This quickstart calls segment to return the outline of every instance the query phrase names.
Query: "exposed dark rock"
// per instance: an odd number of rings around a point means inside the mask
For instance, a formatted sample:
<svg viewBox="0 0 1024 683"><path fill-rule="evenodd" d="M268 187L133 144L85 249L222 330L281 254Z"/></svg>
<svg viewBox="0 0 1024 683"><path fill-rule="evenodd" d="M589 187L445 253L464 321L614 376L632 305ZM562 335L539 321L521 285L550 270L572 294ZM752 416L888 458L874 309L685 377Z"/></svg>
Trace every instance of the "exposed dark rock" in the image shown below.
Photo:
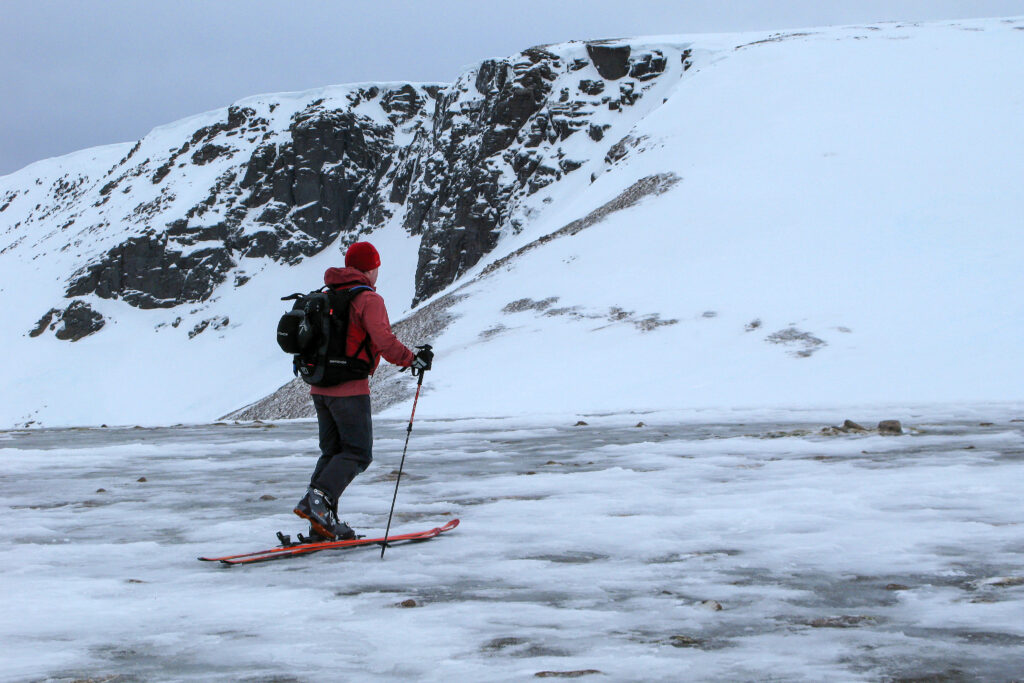
<svg viewBox="0 0 1024 683"><path fill-rule="evenodd" d="M646 138L646 136L635 137L632 135L626 135L611 147L606 154L605 159L606 164L613 165L627 156L631 150L639 146Z"/></svg>
<svg viewBox="0 0 1024 683"><path fill-rule="evenodd" d="M579 82L579 87L580 91L588 95L597 95L603 92L605 88L605 82L602 80L596 80L584 79Z"/></svg>
<svg viewBox="0 0 1024 683"><path fill-rule="evenodd" d="M387 90L381 102L382 109L387 113L392 124L398 126L406 123L422 112L427 102L427 98L423 96L418 90L410 85L405 85L395 90ZM438 88L432 88L433 92L427 91L427 95L432 99L437 96Z"/></svg>
<svg viewBox="0 0 1024 683"><path fill-rule="evenodd" d="M248 209L257 209L256 222L267 225L267 230L250 234L237 245L243 255L253 257L270 256L291 263L319 252L345 231L351 230L370 214L383 220L375 190L388 170L395 151L392 128L381 126L366 118L345 110L331 110L312 105L293 118L290 143L261 145L252 155L240 186L249 193L241 202ZM427 101L408 86L382 96L394 120L404 121L418 113Z"/></svg>
<svg viewBox="0 0 1024 683"><path fill-rule="evenodd" d="M63 313L61 319L64 325L56 330L56 337L62 340L77 341L101 329L105 323L103 316L94 310L85 302L77 300L71 303Z"/></svg>
<svg viewBox="0 0 1024 683"><path fill-rule="evenodd" d="M540 678L577 678L590 675L602 674L602 671L594 669L586 669L584 670L558 671L543 671L535 673L535 677Z"/></svg>
<svg viewBox="0 0 1024 683"><path fill-rule="evenodd" d="M629 72L630 77L643 81L652 79L663 73L667 65L667 59L660 50L655 50L650 53L646 53L635 57L631 60L631 64Z"/></svg>
<svg viewBox="0 0 1024 683"><path fill-rule="evenodd" d="M698 648L703 646L704 642L703 640L690 636L682 635L674 635L669 638L669 644L678 648Z"/></svg>
<svg viewBox="0 0 1024 683"><path fill-rule="evenodd" d="M54 315L58 315L62 312L58 309L52 308L39 319L35 328L29 332L29 336L34 338L39 336L51 325Z"/></svg>
<svg viewBox="0 0 1024 683"><path fill-rule="evenodd" d="M155 171L151 179L153 184L159 184L170 172L177 160L179 156L187 152L191 148L191 143L186 141L170 158Z"/></svg>
<svg viewBox="0 0 1024 683"><path fill-rule="evenodd" d="M826 427L821 430L821 433L827 435L836 436L842 434L848 434L852 432L856 432L860 433L869 431L866 428L848 419L844 421L843 426L834 426Z"/></svg>
<svg viewBox="0 0 1024 683"><path fill-rule="evenodd" d="M192 339L208 329L219 330L229 325L230 321L228 317L215 317L213 318L205 319L196 324L188 334L189 339Z"/></svg>
<svg viewBox="0 0 1024 683"><path fill-rule="evenodd" d="M627 321L632 323L642 332L650 332L660 327L678 324L678 319L661 319L659 314L650 314L645 317L639 319L631 317Z"/></svg>
<svg viewBox="0 0 1024 683"><path fill-rule="evenodd" d="M181 243L170 241L168 233L150 233L129 239L112 249L98 262L90 265L73 275L66 293L67 297L80 296L93 292L104 298L121 298L131 305L144 309L172 307L184 302L196 302L206 300L235 264L229 252L218 245L183 253Z"/></svg>
<svg viewBox="0 0 1024 683"><path fill-rule="evenodd" d="M194 164L203 165L231 151L230 147L210 143L205 145L192 154L191 160Z"/></svg>
<svg viewBox="0 0 1024 683"><path fill-rule="evenodd" d="M270 257L291 263L321 251L343 231L352 229L373 208L374 188L387 169L394 150L391 137L394 130L348 111L323 108L322 103L313 103L293 118L289 142L261 144L252 154L240 183L232 170L220 178L206 199L185 213L186 218L124 241L71 277L66 296L79 296L92 292L104 298L118 298L141 308L167 307L206 300L236 264L237 256ZM222 133L259 129L267 124L252 109L231 107L226 121L197 130L153 177L157 182L169 172L178 156L201 144L192 161L202 164L229 152L232 148L208 142ZM408 85L385 93L387 107L398 120L407 121L427 101ZM159 211L172 196L136 208L140 220ZM241 233L240 224L251 213L267 229ZM218 202L222 206L216 223L203 225L200 219ZM196 243L209 243L196 250Z"/></svg>
<svg viewBox="0 0 1024 683"><path fill-rule="evenodd" d="M534 50L509 60L489 60L480 65L472 86L477 96L463 98L468 83L458 83L440 101L433 131L421 139L412 156L398 162L414 174L408 181L402 180L401 187L409 187L408 196L392 194L392 200L401 199L408 205L404 225L414 234L422 233L415 302L446 287L496 245L502 220L506 218L511 199L517 191L535 192L561 174L540 162L540 157L508 149L515 143L529 148L563 139L584 124L545 110L561 59L544 51ZM518 186L510 186L501 180L506 164L515 167ZM408 171L400 169L397 174L402 179Z"/></svg>
<svg viewBox="0 0 1024 683"><path fill-rule="evenodd" d="M558 297L550 297L543 300L537 301L527 298L519 299L511 302L505 305L502 310L505 314L533 310L541 311L545 310L558 301Z"/></svg>
<svg viewBox="0 0 1024 683"><path fill-rule="evenodd" d="M887 435L903 435L902 423L898 420L884 420L878 423L878 430L880 434Z"/></svg>
<svg viewBox="0 0 1024 683"><path fill-rule="evenodd" d="M589 57L600 75L607 80L616 80L625 76L629 73L629 60L631 49L629 45L619 46L614 46L597 43L588 43L586 47Z"/></svg>
<svg viewBox="0 0 1024 683"><path fill-rule="evenodd" d="M32 337L38 337L49 328L56 331L55 336L60 340L76 341L99 330L106 324L102 315L92 309L87 303L80 300L75 300L64 311L55 308L51 309L40 318L35 328L28 333Z"/></svg>
<svg viewBox="0 0 1024 683"><path fill-rule="evenodd" d="M616 102L619 107L626 105L633 105L641 97L640 93L636 92L634 83L619 83L620 97Z"/></svg>
<svg viewBox="0 0 1024 683"><path fill-rule="evenodd" d="M808 332L802 331L792 326L773 333L765 338L768 343L800 347L790 352L792 356L804 358L809 357L828 343Z"/></svg>

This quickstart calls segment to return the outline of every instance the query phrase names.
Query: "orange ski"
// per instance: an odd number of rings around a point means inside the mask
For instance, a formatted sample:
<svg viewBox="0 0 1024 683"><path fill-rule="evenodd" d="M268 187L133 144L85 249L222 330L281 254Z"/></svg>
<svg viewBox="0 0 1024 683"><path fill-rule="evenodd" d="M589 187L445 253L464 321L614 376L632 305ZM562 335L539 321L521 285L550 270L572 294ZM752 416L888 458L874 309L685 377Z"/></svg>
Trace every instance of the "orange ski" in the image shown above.
<svg viewBox="0 0 1024 683"><path fill-rule="evenodd" d="M386 546L384 537L295 544L246 553L216 557L198 557L200 561L218 562L227 565L247 564L290 557L325 550L377 545ZM386 539L386 544L420 541L429 539L451 530L459 525L459 519L453 519L444 525L425 531L390 536Z"/></svg>

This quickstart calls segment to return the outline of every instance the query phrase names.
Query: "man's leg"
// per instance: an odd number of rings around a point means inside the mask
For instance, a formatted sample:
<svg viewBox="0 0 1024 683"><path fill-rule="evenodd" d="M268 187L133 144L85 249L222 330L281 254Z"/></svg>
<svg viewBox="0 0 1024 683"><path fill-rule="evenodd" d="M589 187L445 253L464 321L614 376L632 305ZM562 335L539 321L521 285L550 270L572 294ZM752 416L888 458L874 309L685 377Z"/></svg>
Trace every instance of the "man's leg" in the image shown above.
<svg viewBox="0 0 1024 683"><path fill-rule="evenodd" d="M317 414L321 455L315 467L307 493L294 509L295 514L310 521L312 538L345 539L355 537L352 529L337 519L337 501L344 489L357 473L366 468L371 459L372 433L369 420L369 397L355 397L356 400L314 395L313 401ZM362 442L365 437L368 444L364 450ZM365 419L361 418L365 407Z"/></svg>
<svg viewBox="0 0 1024 683"><path fill-rule="evenodd" d="M320 457L317 462L310 480L310 486L314 486L321 473L336 454L340 452L343 448L337 425L325 399L328 398L321 395L314 394L312 398L318 421Z"/></svg>
<svg viewBox="0 0 1024 683"><path fill-rule="evenodd" d="M341 495L354 478L366 469L372 461L372 423L369 395L348 397L322 397L325 409L329 411L336 429L338 443L340 448L329 457L322 455L312 480L313 486L327 493L336 504Z"/></svg>

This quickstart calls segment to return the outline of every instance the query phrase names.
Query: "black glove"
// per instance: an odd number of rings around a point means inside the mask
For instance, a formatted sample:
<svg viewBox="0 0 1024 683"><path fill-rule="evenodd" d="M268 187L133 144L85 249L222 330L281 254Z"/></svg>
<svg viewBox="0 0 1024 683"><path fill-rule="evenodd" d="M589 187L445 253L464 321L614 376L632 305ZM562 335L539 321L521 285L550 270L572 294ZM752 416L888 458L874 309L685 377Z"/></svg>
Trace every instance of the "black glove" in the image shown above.
<svg viewBox="0 0 1024 683"><path fill-rule="evenodd" d="M415 371L423 372L431 369L434 354L430 345L425 345L417 347L418 350L414 359L410 367Z"/></svg>

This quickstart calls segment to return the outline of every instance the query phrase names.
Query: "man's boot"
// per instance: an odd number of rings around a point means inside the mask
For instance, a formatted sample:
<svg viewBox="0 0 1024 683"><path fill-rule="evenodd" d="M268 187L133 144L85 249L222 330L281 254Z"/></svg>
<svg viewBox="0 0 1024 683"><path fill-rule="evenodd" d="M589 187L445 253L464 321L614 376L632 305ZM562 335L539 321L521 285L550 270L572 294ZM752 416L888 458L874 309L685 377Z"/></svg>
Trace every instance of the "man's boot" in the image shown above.
<svg viewBox="0 0 1024 683"><path fill-rule="evenodd" d="M311 526L311 531L329 540L346 540L356 537L354 532L346 523L338 521L334 509L334 503L326 493L314 487L310 487L304 497L296 506L293 511L296 515L309 521Z"/></svg>

